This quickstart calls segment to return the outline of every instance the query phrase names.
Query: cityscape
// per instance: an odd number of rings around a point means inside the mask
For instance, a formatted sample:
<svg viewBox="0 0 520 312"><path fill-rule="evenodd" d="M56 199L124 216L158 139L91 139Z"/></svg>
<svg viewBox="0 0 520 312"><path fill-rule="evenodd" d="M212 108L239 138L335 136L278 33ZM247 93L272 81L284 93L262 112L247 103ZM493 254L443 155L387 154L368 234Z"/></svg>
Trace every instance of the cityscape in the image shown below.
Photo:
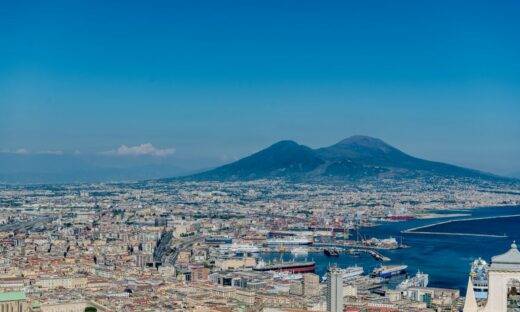
<svg viewBox="0 0 520 312"><path fill-rule="evenodd" d="M395 237L369 237L357 234L359 228L375 227L379 224L466 216L479 207L520 205L518 185L489 184L445 178L441 179L358 183L351 185L323 185L285 182L280 180L256 180L248 182L203 182L163 181L62 185L4 186L0 192L2 257L0 286L4 301L16 302L17 311L76 311L90 307L103 311L131 311L143 309L153 311L344 311L391 311L459 311L465 305L460 287L444 288L428 285L428 272L417 273L407 269L407 263L392 263L388 251L421 246L407 246ZM372 272L358 265L343 267L333 265L338 257L359 257L360 253L380 264ZM312 254L326 255L328 263L309 260ZM476 273L488 269L484 260L474 264ZM270 254L286 254L290 260L266 258ZM470 208L463 213L453 214L447 207ZM478 299L485 299L487 294L481 290Z"/></svg>
<svg viewBox="0 0 520 312"><path fill-rule="evenodd" d="M4 1L0 6L0 299L0 312L480 312L520 312L520 39L520 2L516 0L495 1L339 0L194 0L106 1L88 0Z"/></svg>

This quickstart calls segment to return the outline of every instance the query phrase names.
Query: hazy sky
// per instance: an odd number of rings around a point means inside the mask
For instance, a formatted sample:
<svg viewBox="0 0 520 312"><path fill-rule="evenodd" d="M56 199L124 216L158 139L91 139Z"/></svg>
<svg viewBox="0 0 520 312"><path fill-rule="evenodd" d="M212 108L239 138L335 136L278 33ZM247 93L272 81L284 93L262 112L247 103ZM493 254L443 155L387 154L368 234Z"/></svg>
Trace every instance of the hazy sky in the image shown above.
<svg viewBox="0 0 520 312"><path fill-rule="evenodd" d="M281 1L72 1L61 1L8 1L0 5L0 152L127 153L152 151L148 155L171 153L197 161L204 158L226 161L250 153L281 139L292 139L312 147L329 145L355 133L378 137L413 155L500 173L520 172L520 4L519 0L503 1Z"/></svg>

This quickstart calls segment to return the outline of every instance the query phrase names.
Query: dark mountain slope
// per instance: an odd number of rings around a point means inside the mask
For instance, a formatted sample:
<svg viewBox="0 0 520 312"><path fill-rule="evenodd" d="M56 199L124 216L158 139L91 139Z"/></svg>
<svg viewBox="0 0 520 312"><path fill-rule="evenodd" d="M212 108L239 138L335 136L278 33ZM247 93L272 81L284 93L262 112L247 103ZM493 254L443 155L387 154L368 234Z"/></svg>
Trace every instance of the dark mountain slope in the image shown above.
<svg viewBox="0 0 520 312"><path fill-rule="evenodd" d="M199 179L230 180L269 178L282 177L289 177L300 176L315 169L324 162L316 155L315 151L306 146L300 145L293 141L280 141L267 148L249 156L227 165L222 166L206 172L192 176L193 177Z"/></svg>
<svg viewBox="0 0 520 312"><path fill-rule="evenodd" d="M353 136L339 142L329 147L317 149L317 153L324 159L331 161L343 161L348 160L353 163L366 166L383 168L390 169L399 169L407 171L414 174L423 173L445 176L477 177L490 175L479 171L460 167L443 163L430 161L411 156L389 145L380 139L363 136Z"/></svg>
<svg viewBox="0 0 520 312"><path fill-rule="evenodd" d="M303 181L332 180L354 180L362 178L383 176L390 178L429 176L494 179L499 179L500 177L474 170L437 162L420 159L409 155L391 146L379 139L363 136L352 136L331 146L314 150L293 141L282 141L256 153L230 164L199 174L186 177L183 179L206 180L246 180L266 178L280 178Z"/></svg>

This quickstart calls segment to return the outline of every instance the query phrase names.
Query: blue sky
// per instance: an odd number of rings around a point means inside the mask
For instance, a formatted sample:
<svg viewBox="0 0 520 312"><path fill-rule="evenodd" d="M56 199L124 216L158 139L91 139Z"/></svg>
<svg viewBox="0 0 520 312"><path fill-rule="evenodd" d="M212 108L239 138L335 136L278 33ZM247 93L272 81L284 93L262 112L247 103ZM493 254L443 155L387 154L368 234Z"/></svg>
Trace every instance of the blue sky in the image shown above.
<svg viewBox="0 0 520 312"><path fill-rule="evenodd" d="M172 151L192 167L211 165L241 157L281 139L292 139L312 147L329 145L355 133L378 137L414 155L500 173L520 172L520 1L264 1L11 1L0 6L0 151L53 152L93 154L114 152L123 145L130 148L149 143L158 151Z"/></svg>

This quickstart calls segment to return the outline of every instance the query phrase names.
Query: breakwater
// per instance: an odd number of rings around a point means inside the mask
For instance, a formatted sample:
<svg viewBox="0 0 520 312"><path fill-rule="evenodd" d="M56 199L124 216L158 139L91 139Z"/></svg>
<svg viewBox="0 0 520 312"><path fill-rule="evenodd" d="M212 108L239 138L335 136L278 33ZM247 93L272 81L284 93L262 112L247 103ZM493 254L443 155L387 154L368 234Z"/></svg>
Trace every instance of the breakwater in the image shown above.
<svg viewBox="0 0 520 312"><path fill-rule="evenodd" d="M427 225L416 227L411 228L401 231L401 233L406 234L415 234L438 235L442 235L465 236L486 237L499 238L506 238L509 237L505 234L493 234L473 233L451 232L443 232L425 231L425 229L431 228L442 225L453 223L469 221L485 220L492 219L510 218L515 217L520 217L520 214L511 214L513 215L492 216L488 217L468 218L449 220Z"/></svg>

